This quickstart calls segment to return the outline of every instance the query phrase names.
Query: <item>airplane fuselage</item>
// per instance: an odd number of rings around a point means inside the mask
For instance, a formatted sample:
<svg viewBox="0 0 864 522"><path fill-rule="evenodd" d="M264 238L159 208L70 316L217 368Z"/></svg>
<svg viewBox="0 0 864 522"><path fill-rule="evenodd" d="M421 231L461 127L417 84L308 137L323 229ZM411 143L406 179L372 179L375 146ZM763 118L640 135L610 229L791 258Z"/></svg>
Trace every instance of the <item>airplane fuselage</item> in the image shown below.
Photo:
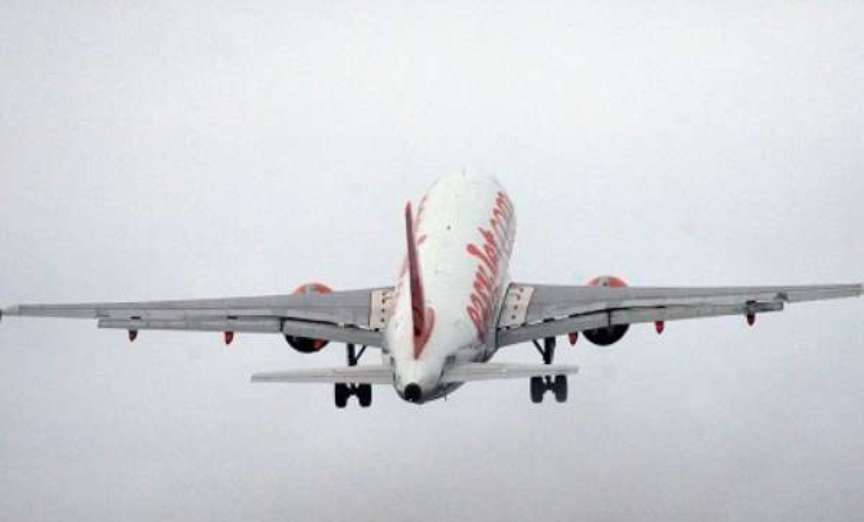
<svg viewBox="0 0 864 522"><path fill-rule="evenodd" d="M508 268L516 231L515 210L511 200L498 182L491 178L469 178L462 174L440 179L421 200L413 217L413 238L417 254L417 275L424 295L423 328L420 332L414 328L410 275L408 258L404 261L396 286L385 333L384 362L393 368L395 390L407 401L419 403L442 397L454 390L459 384L443 384L440 376L449 365L466 362L486 362L496 351L496 326L509 280Z"/></svg>

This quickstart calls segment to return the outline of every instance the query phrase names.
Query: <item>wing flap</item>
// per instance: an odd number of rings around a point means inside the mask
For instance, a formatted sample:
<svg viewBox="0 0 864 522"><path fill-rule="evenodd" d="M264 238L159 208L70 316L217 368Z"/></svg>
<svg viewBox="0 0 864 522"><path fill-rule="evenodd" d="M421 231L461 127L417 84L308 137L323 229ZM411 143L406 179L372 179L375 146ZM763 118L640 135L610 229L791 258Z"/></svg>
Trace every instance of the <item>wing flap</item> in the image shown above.
<svg viewBox="0 0 864 522"><path fill-rule="evenodd" d="M237 320L203 319L176 320L166 319L144 319L140 320L118 319L99 319L97 328L108 329L118 329L139 331L148 330L200 331L248 333L278 333L282 331L280 321L276 319L241 319Z"/></svg>
<svg viewBox="0 0 864 522"><path fill-rule="evenodd" d="M235 319L223 320L211 319L163 320L143 319L139 320L115 319L99 319L98 328L141 331L146 330L193 331L249 333L281 333L285 335L378 347L383 346L383 335L379 332L353 327L288 320L268 319Z"/></svg>
<svg viewBox="0 0 864 522"><path fill-rule="evenodd" d="M759 313L783 311L784 303L752 303L737 305L699 305L625 309L606 312L597 312L580 316L563 318L499 331L499 346L507 346L547 337L552 337L568 333L628 324L642 323L738 315L745 315L750 312Z"/></svg>

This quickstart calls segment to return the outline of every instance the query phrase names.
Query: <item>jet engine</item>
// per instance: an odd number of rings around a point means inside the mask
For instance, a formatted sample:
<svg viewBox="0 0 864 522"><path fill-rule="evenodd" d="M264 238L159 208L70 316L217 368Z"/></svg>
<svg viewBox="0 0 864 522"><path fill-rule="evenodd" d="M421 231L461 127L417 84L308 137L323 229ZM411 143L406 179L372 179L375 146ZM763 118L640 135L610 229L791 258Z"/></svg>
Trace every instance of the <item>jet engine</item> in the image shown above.
<svg viewBox="0 0 864 522"><path fill-rule="evenodd" d="M328 341L308 338L285 335L285 339L290 346L297 351L303 353L314 353L320 351L330 343ZM313 294L325 294L333 292L330 288L320 283L307 283L297 288L293 293L294 295Z"/></svg>
<svg viewBox="0 0 864 522"><path fill-rule="evenodd" d="M614 326L583 331L586 338L592 343L599 346L611 346L622 339L629 329L629 325L614 325ZM624 280L618 277L612 276L600 276L590 281L587 285L595 287L606 287L619 288L628 286Z"/></svg>

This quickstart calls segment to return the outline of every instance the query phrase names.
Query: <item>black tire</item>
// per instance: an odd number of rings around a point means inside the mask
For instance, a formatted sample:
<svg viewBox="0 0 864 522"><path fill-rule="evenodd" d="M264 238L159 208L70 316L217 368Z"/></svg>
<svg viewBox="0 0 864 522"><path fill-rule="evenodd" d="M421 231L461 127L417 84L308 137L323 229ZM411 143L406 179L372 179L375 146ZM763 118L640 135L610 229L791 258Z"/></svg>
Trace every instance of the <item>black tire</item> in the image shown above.
<svg viewBox="0 0 864 522"><path fill-rule="evenodd" d="M555 377L553 385L553 391L557 402L562 403L567 401L568 395L568 378L564 375L559 375Z"/></svg>
<svg viewBox="0 0 864 522"><path fill-rule="evenodd" d="M369 384L362 384L358 386L356 392L360 406L364 408L368 408L372 402L372 386Z"/></svg>
<svg viewBox="0 0 864 522"><path fill-rule="evenodd" d="M532 377L530 380L530 393L531 401L536 404L542 402L546 389L545 383L542 377Z"/></svg>
<svg viewBox="0 0 864 522"><path fill-rule="evenodd" d="M343 383L337 383L334 387L334 401L337 408L342 409L346 407L349 395L349 391L347 385Z"/></svg>

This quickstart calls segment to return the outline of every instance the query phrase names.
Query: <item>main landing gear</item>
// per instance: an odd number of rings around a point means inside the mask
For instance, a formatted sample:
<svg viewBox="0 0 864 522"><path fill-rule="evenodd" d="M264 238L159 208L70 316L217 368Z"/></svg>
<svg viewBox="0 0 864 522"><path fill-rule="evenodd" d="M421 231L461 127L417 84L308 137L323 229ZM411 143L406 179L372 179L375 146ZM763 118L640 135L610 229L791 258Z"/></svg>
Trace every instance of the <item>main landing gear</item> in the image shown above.
<svg viewBox="0 0 864 522"><path fill-rule="evenodd" d="M338 383L334 385L334 398L336 407L342 409L346 407L350 396L356 396L361 407L366 408L370 406L372 402L372 389L370 384L356 384Z"/></svg>
<svg viewBox="0 0 864 522"><path fill-rule="evenodd" d="M361 407L368 408L372 402L372 389L371 384L337 383L334 386L334 401L337 408L342 409L346 407L348 401L351 396L356 396ZM363 346L358 353L354 344L347 344L346 348L347 360L349 366L356 366L368 347Z"/></svg>
<svg viewBox="0 0 864 522"><path fill-rule="evenodd" d="M568 380L566 375L558 375L554 376L548 375L542 377L538 376L530 378L530 395L532 403L541 403L547 391L552 391L556 401L560 403L566 402L568 397ZM542 346L537 340L532 341L542 357L544 364L551 365L554 359L556 343L556 337L544 338Z"/></svg>

